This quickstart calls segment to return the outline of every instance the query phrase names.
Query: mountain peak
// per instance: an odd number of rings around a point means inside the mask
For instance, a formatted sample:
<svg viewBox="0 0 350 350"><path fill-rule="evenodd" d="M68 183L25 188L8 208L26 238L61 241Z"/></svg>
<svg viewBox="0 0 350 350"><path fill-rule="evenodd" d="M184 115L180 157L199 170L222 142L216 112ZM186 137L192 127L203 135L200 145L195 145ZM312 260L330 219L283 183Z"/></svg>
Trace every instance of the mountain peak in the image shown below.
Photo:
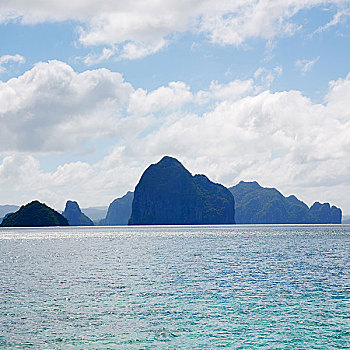
<svg viewBox="0 0 350 350"><path fill-rule="evenodd" d="M66 203L65 209L63 213L62 214L68 221L71 226L92 226L94 225L90 218L89 219L86 215L82 213L80 208L77 202L75 201L68 200Z"/></svg>
<svg viewBox="0 0 350 350"><path fill-rule="evenodd" d="M252 188L262 188L258 182L256 181L245 181L241 180L238 185L243 186L244 186Z"/></svg>
<svg viewBox="0 0 350 350"><path fill-rule="evenodd" d="M163 158L157 163L168 162L174 162L181 163L174 157L170 156L166 155L167 156L163 156Z"/></svg>

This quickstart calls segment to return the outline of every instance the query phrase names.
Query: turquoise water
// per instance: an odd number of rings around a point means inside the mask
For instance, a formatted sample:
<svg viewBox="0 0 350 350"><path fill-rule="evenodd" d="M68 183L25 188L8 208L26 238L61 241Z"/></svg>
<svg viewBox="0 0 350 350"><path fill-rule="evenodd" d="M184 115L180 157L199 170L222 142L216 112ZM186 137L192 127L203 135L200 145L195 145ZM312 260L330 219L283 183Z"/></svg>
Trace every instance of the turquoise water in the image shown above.
<svg viewBox="0 0 350 350"><path fill-rule="evenodd" d="M350 226L244 226L160 227L0 229L0 348L7 349L258 349L350 349Z"/></svg>

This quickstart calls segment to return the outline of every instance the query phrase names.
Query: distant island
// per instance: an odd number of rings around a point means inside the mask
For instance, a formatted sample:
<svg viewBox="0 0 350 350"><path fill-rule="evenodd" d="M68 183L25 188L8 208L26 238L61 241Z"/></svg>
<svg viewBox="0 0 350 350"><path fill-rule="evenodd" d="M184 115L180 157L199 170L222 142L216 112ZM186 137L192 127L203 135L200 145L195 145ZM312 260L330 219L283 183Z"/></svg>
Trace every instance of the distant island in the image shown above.
<svg viewBox="0 0 350 350"><path fill-rule="evenodd" d="M145 171L135 189L131 215L128 225L170 225L187 224L191 225L200 224L234 224L234 199L228 188L210 181L205 175L198 175L192 176L190 172L176 159L165 155L158 163L150 165Z"/></svg>
<svg viewBox="0 0 350 350"><path fill-rule="evenodd" d="M62 214L68 221L69 225L72 226L94 226L94 224L92 220L83 213L81 211L79 206L77 202L75 201L68 200L66 203L65 209Z"/></svg>
<svg viewBox="0 0 350 350"><path fill-rule="evenodd" d="M123 197L115 199L109 206L107 213L106 218L99 221L99 225L105 226L116 225L128 225L128 222L131 215L132 209L132 204L134 196L134 193L129 191Z"/></svg>
<svg viewBox="0 0 350 350"><path fill-rule="evenodd" d="M7 205L0 206L0 213L4 218L0 218L1 226L82 226L103 225L128 225L224 224L342 224L342 210L327 203L316 202L310 207L293 195L286 197L275 188L269 188L263 187L256 181L249 182L241 181L237 185L227 188L211 181L204 175L192 175L176 158L165 156L158 163L150 165L144 172L134 192L128 192L120 198L114 199L108 207L95 207L83 209L85 213L91 214L94 218L94 222L81 210L77 202L68 200L62 215L39 201L34 201L22 207ZM350 223L350 217L344 217L343 223Z"/></svg>
<svg viewBox="0 0 350 350"><path fill-rule="evenodd" d="M33 227L56 226L69 226L67 219L59 213L45 204L38 201L34 201L23 206L16 212L12 214L6 216L3 220L1 224L2 227Z"/></svg>
<svg viewBox="0 0 350 350"><path fill-rule="evenodd" d="M250 182L242 181L234 187L229 188L235 199L236 205L236 223L239 224L341 224L342 214L340 209L334 206L331 207L328 202L323 204L316 202L310 208L303 202L298 199L293 195L285 198L276 188L266 188L259 185L256 181Z"/></svg>

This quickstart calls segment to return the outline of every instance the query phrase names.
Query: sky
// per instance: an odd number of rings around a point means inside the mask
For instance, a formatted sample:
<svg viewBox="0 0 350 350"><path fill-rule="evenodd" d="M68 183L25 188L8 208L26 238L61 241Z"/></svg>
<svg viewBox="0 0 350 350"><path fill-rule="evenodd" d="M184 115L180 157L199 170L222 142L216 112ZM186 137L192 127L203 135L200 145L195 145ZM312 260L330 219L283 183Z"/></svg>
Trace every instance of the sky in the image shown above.
<svg viewBox="0 0 350 350"><path fill-rule="evenodd" d="M0 0L0 204L24 204L37 199L61 211L68 199L78 201L81 207L106 206L114 199L134 189L145 169L166 155L176 157L193 174L200 173L228 187L242 181L258 181L262 186L278 188L284 195L294 194L309 205L316 201L327 202L342 208L344 214L350 214L350 1L292 0L149 0L145 1L57 0Z"/></svg>

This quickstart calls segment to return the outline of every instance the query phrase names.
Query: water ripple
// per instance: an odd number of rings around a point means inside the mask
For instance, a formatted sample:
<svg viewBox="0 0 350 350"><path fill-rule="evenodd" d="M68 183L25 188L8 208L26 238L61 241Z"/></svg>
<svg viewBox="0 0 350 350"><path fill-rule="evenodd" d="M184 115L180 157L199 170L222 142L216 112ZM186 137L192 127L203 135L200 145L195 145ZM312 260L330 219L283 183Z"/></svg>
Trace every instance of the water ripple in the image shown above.
<svg viewBox="0 0 350 350"><path fill-rule="evenodd" d="M86 228L0 229L0 348L13 349L175 349L341 349L350 348L350 279L349 268L350 228L345 226L242 226Z"/></svg>

